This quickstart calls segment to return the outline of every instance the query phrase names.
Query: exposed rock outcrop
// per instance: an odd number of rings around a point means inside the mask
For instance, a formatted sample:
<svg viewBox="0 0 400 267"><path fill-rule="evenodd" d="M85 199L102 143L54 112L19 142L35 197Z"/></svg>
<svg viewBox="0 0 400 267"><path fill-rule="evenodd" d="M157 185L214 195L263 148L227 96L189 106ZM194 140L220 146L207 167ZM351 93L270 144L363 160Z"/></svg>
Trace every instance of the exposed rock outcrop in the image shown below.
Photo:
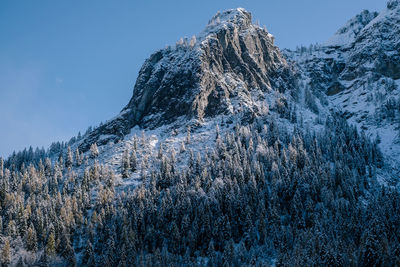
<svg viewBox="0 0 400 267"><path fill-rule="evenodd" d="M252 92L274 90L282 92L288 89L294 88L296 77L278 48L274 45L274 37L264 29L252 23L252 15L241 7L218 14L211 19L204 31L190 41L184 39L175 46L158 51L149 57L143 65L139 73L134 89L132 98L119 116L93 131L81 144L81 149L86 150L92 142L104 143L122 138L133 126L138 125L151 128L170 123L183 116L188 119L200 120L220 114L236 113L231 100L245 96L251 98ZM250 107L251 112L256 112Z"/></svg>

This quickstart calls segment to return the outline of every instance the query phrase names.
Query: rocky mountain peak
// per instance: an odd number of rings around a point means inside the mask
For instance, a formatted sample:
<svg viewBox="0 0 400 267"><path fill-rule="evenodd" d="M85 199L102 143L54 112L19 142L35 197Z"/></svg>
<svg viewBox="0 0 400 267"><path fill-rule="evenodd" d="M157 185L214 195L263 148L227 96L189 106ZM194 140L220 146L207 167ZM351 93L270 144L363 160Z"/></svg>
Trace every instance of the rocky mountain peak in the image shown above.
<svg viewBox="0 0 400 267"><path fill-rule="evenodd" d="M238 8L234 9L231 9L224 11L221 13L219 12L210 20L203 33L207 33L214 32L219 29L226 27L235 27L241 30L248 28L252 25L252 17L251 13L242 8Z"/></svg>
<svg viewBox="0 0 400 267"><path fill-rule="evenodd" d="M252 18L251 14L242 8L225 11L214 16L206 27L204 31L189 41L185 39L180 40L175 46L160 50L151 55L144 63L139 73L131 99L120 115L97 129L85 140L82 149L87 149L93 142L104 143L121 138L137 125L146 128L152 128L177 122L182 118L186 122L193 119L200 122L207 118L223 114L246 114L246 118L252 118L260 112L255 106L255 95L259 96L265 92L274 90L281 92L293 87L295 78L289 66L279 50L274 44L273 36L264 29L251 23Z"/></svg>
<svg viewBox="0 0 400 267"><path fill-rule="evenodd" d="M136 114L134 120L143 125L157 125L169 123L178 117L183 116L201 120L206 117L214 116L218 114L234 112L231 103L231 98L239 95L239 90L244 90L247 95L251 89L258 89L265 90L274 87L273 80L279 70L287 67L287 63L273 43L273 37L265 30L251 23L251 14L242 8L225 11L214 16L204 30L194 39L198 42L180 43L177 47L163 50L152 55L148 61L144 64L136 83L133 97L127 107Z"/></svg>

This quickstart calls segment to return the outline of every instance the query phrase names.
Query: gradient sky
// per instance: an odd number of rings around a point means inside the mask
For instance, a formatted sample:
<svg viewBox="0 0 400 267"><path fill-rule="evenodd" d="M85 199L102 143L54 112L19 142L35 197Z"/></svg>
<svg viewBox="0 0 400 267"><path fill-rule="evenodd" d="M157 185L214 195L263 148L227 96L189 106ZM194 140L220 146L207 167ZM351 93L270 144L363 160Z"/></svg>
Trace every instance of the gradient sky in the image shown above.
<svg viewBox="0 0 400 267"><path fill-rule="evenodd" d="M238 1L234 0L170 1L89 1L1 0L0 5L0 156L6 157L14 150L20 150L31 145L47 148L52 141L66 141L79 132L83 132L91 125L96 125L116 115L129 101L138 72L145 59L156 50L175 43L181 37L189 37L201 31L216 12L231 8L243 7L252 12L254 21L258 20L263 25L276 37L276 44L282 48L294 48L299 45L306 45L317 42L322 43L350 18L365 9L380 11L386 6L386 0L286 0Z"/></svg>

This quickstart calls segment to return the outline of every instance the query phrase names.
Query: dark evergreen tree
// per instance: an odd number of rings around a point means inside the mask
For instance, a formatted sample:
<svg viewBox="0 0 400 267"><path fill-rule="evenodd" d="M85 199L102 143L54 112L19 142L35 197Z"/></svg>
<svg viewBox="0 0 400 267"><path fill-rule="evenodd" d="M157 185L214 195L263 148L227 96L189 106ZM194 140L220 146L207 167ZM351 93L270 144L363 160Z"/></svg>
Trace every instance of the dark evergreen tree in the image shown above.
<svg viewBox="0 0 400 267"><path fill-rule="evenodd" d="M130 163L129 151L126 149L123 154L122 159L122 168L121 166L122 172L122 176L123 178L127 178L129 177L131 168Z"/></svg>
<svg viewBox="0 0 400 267"><path fill-rule="evenodd" d="M72 167L73 163L73 156L72 151L70 146L68 146L67 150L66 161L65 163L67 168Z"/></svg>
<svg viewBox="0 0 400 267"><path fill-rule="evenodd" d="M11 262L11 252L10 243L8 239L7 238L4 242L4 244L1 251L1 262L2 266L9 266L9 265Z"/></svg>

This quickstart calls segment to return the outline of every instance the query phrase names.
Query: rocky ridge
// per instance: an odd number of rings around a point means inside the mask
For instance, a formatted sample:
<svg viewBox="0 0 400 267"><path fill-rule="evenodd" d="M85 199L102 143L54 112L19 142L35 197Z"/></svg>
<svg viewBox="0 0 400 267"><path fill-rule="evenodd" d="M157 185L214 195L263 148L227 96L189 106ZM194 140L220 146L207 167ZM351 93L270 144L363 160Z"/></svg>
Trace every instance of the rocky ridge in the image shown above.
<svg viewBox="0 0 400 267"><path fill-rule="evenodd" d="M400 148L398 135L400 116L399 112L400 44L400 6L398 0L394 0L387 3L387 8L380 13L365 11L354 17L323 45L317 45L310 49L294 51L286 50L282 53L274 44L274 37L265 29L253 24L251 14L242 8L227 10L214 16L202 32L190 40L182 39L174 46L157 51L146 60L139 73L133 92L133 96L118 116L95 129L79 143L79 149L85 151L94 143L100 145L121 141L136 126L143 129L154 129L170 125L170 129L195 125L199 126L207 120L221 115L231 117L230 121L240 120L249 122L267 113L269 109L279 110L279 105L296 107L305 119L313 120L317 113L321 122L330 112L338 112L373 139L382 139L381 148L394 167L400 159L397 152Z"/></svg>
<svg viewBox="0 0 400 267"><path fill-rule="evenodd" d="M361 130L365 131L368 136L381 140L381 149L393 161L393 165L397 165L400 159L398 153L400 148L399 144L400 116L399 111L400 95L400 5L398 0L388 1L387 8L380 13L365 11L353 18L323 45L317 45L306 51L285 51L287 58L296 63L307 86L317 95L327 96L326 101L331 110L339 111L347 118L349 122L356 125Z"/></svg>
<svg viewBox="0 0 400 267"><path fill-rule="evenodd" d="M253 24L251 14L242 8L238 8L219 13L212 18L204 31L189 41L185 39L178 42L175 46L160 50L151 55L144 63L139 73L133 92L133 97L117 117L109 121L91 133L81 144L81 149L87 150L92 143L96 142L100 144L119 140L131 130L136 125L147 128L152 128L171 123L182 117L188 120L194 119L201 122L204 118L211 117L221 114L235 114L242 111L247 113L247 117L251 118L262 112L252 103L262 97L263 92L274 91L284 92L295 87L296 79L293 71L279 50L274 44L274 38L267 30ZM233 102L248 103L240 107Z"/></svg>

